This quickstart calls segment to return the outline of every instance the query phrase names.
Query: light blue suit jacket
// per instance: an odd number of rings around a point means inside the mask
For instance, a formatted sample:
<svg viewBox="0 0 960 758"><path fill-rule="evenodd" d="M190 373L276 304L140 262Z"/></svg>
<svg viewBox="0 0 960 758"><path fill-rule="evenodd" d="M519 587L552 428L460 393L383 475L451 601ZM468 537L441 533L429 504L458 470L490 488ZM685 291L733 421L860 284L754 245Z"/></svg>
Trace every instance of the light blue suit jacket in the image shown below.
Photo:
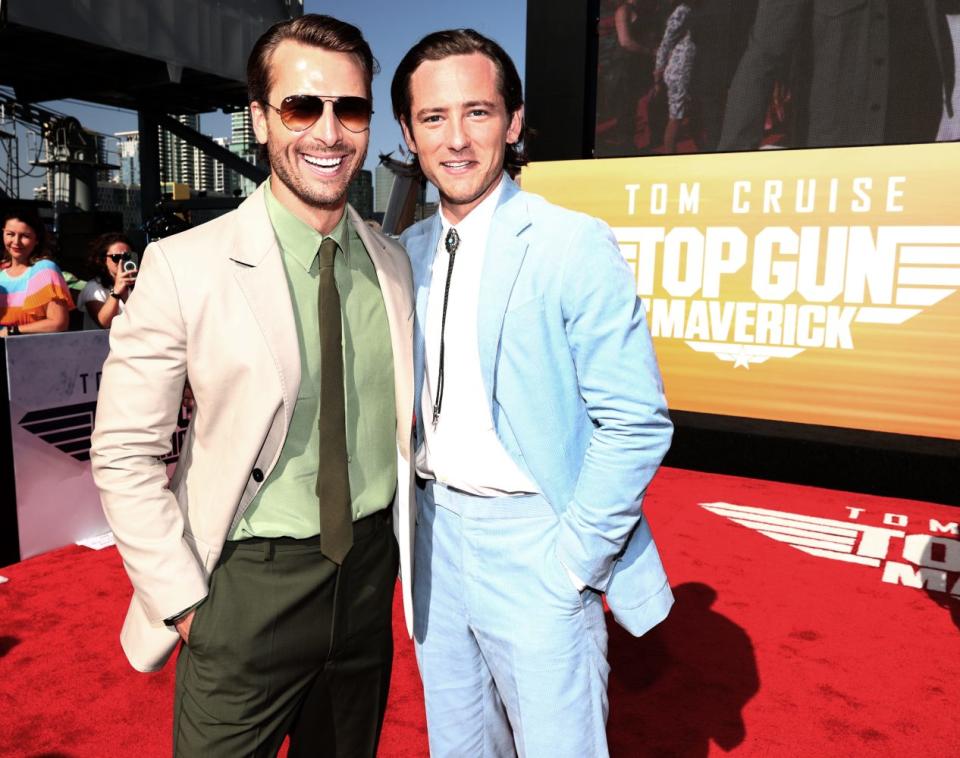
<svg viewBox="0 0 960 758"><path fill-rule="evenodd" d="M609 228L597 219L552 205L541 197L521 191L507 176L492 223L480 286L477 330L483 382L498 438L511 458L535 482L561 519L557 550L561 562L589 586L605 590L609 606L620 624L638 637L664 618L674 600L647 522L640 514L643 496L671 442L672 430L652 343L632 275ZM424 369L424 328L433 263L441 230L439 214L408 229L401 237L412 263L416 301L415 340L415 393L417 445L423 440L423 411L420 406Z"/></svg>

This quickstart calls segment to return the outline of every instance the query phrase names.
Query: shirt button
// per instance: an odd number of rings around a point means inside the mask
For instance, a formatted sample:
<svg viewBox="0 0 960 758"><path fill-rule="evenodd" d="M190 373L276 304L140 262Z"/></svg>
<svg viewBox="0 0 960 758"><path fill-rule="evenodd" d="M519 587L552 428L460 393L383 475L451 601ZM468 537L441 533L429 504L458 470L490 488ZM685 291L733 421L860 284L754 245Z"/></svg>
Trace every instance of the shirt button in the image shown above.
<svg viewBox="0 0 960 758"><path fill-rule="evenodd" d="M352 457L351 455L347 455L347 461L348 463L352 463Z"/></svg>
<svg viewBox="0 0 960 758"><path fill-rule="evenodd" d="M264 479L264 475L263 471L259 468L254 468L252 472L252 476L253 480L257 483L261 483Z"/></svg>

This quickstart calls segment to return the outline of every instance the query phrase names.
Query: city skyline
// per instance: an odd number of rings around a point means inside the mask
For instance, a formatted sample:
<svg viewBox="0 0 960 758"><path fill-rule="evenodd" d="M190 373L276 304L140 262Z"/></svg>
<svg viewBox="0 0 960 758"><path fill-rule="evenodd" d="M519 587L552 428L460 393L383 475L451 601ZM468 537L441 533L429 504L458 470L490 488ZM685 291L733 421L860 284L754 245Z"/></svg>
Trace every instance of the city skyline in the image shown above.
<svg viewBox="0 0 960 758"><path fill-rule="evenodd" d="M521 73L524 69L525 51L526 3L492 0L484 5L482 14L471 8L428 0L416 3L409 0L371 0L360 5L342 0L321 3L314 0L305 0L305 12L324 12L359 26L370 44L382 70L373 80L374 114L371 126L370 146L364 168L373 172L379 163L380 153L393 153L397 158L402 149L402 134L393 117L390 105L389 87L393 72L406 50L427 33L444 28L472 27L497 40L514 59ZM49 109L77 117L85 128L110 138L109 154L114 163L119 162L120 152L114 134L137 130L137 114L133 111L74 100L63 100L42 104ZM217 112L198 114L199 131L215 138L230 138L232 131L232 115ZM20 195L26 198L32 197L34 186L41 184L42 180L27 178L21 182Z"/></svg>

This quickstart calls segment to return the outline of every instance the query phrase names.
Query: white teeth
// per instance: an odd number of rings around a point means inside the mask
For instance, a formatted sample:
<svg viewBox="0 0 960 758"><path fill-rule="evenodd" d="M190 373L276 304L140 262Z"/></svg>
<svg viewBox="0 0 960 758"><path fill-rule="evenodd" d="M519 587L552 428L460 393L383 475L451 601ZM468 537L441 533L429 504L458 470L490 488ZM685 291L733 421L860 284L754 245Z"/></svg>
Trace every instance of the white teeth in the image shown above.
<svg viewBox="0 0 960 758"><path fill-rule="evenodd" d="M343 159L342 157L330 158L317 158L312 156L304 155L304 159L310 164L325 168L334 168L338 166L342 163Z"/></svg>
<svg viewBox="0 0 960 758"><path fill-rule="evenodd" d="M448 167L453 168L461 168L466 167L470 163L467 161L463 161L461 162L448 162L444 164Z"/></svg>

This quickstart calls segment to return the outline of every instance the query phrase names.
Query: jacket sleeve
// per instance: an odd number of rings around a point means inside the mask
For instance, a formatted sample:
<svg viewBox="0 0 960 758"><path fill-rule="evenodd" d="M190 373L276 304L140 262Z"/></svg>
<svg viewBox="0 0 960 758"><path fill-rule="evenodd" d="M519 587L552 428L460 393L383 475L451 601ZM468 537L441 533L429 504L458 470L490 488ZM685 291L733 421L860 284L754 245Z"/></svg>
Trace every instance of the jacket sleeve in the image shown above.
<svg viewBox="0 0 960 758"><path fill-rule="evenodd" d="M590 587L603 590L607 585L616 559L639 522L643 496L670 444L672 429L654 350L641 303L636 295L634 278L608 226L591 218L574 237L563 267L561 303L567 339L576 368L579 390L594 428L570 502L562 516L556 551L562 563Z"/></svg>
<svg viewBox="0 0 960 758"><path fill-rule="evenodd" d="M93 477L100 491L102 505L137 598L154 624L200 601L208 592L201 559L185 535L184 517L168 484L166 466L160 458L169 453L180 407L186 372L186 332L176 285L165 252L155 243L147 248L135 288L123 315L113 321L110 337L110 353L103 367L91 453Z"/></svg>
<svg viewBox="0 0 960 758"><path fill-rule="evenodd" d="M747 48L738 66L727 95L727 103L718 151L756 149L763 138L763 127L776 76L794 53L798 35L811 8L810 0L761 0L750 33Z"/></svg>

